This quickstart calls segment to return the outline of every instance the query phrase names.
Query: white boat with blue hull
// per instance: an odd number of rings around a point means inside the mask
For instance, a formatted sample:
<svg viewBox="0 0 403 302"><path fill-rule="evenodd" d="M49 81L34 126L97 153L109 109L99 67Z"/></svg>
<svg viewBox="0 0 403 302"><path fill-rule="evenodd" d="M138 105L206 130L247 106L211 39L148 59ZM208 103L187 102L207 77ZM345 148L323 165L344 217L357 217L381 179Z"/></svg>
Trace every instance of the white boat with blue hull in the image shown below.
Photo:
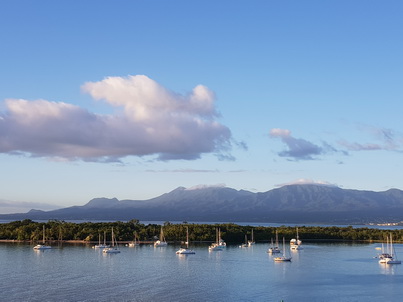
<svg viewBox="0 0 403 302"><path fill-rule="evenodd" d="M224 240L221 237L221 233L219 228L217 229L216 230L216 242L210 245L209 247L209 251L221 251L226 248L226 244Z"/></svg>
<svg viewBox="0 0 403 302"><path fill-rule="evenodd" d="M43 244L39 244L33 247L34 250L44 250L51 249L52 247L45 244L46 243L45 234L45 225L43 225Z"/></svg>

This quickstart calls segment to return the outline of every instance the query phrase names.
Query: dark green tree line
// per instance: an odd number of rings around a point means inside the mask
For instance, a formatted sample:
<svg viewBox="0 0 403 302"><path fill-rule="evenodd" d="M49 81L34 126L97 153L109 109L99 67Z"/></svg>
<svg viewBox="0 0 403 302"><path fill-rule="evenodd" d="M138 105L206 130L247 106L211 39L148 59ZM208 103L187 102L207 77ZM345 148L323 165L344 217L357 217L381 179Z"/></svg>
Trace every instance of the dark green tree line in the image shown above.
<svg viewBox="0 0 403 302"><path fill-rule="evenodd" d="M146 241L153 240L160 235L161 225L153 224L144 225L135 219L125 222L118 221L114 222L90 222L76 223L52 220L45 223L37 222L28 219L0 224L0 239L7 240L38 241L42 240L43 234L43 226L45 226L45 234L46 240L75 240L98 241L99 235L103 237L105 232L109 242L112 226L118 241L132 241L136 233L139 240ZM277 230L280 240L283 236L287 241L296 236L296 228L287 226L275 227L260 227L243 226L231 223L223 224L174 224L167 222L163 226L165 238L169 241L184 241L186 237L186 225L189 229L189 241L215 241L217 228L221 229L221 236L226 242L233 243L243 242L246 234L250 239L253 227L255 242L269 242L275 235ZM306 241L313 240L373 241L385 241L386 236L391 232L395 242L403 242L403 230L384 230L373 228L336 227L302 226L299 230L299 235L301 239Z"/></svg>

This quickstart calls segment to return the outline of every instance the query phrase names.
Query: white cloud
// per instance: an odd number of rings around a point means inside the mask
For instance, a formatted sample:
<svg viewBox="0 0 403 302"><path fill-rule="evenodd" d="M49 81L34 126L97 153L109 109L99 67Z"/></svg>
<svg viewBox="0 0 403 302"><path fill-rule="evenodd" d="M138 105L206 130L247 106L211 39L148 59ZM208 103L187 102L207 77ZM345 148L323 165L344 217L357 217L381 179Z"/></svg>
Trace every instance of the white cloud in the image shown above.
<svg viewBox="0 0 403 302"><path fill-rule="evenodd" d="M210 188L225 188L226 186L226 185L222 183L220 184L210 185L202 184L196 185L189 188L184 189L186 190L196 190Z"/></svg>
<svg viewBox="0 0 403 302"><path fill-rule="evenodd" d="M318 180L317 181L310 179L306 179L302 178L286 183L285 183L274 185L277 187L281 187L289 185L323 185L328 186L339 187L335 184L332 184L326 181Z"/></svg>
<svg viewBox="0 0 403 302"><path fill-rule="evenodd" d="M109 105L121 108L120 113L109 115L99 115L71 104L41 100L30 101L21 99L9 99L5 101L6 111L0 114L0 153L25 153L34 156L73 160L80 159L90 161L116 161L125 156L157 155L160 160L179 159L197 159L204 153L213 153L223 158L231 147L231 131L217 121L214 93L204 86L198 85L186 96L170 91L148 77L141 76L110 77L98 82L87 82L82 87L83 91L90 94L94 99L106 101Z"/></svg>
<svg viewBox="0 0 403 302"><path fill-rule="evenodd" d="M273 137L290 137L291 135L291 131L286 129L274 128L270 130L269 134Z"/></svg>
<svg viewBox="0 0 403 302"><path fill-rule="evenodd" d="M190 94L185 96L172 92L165 88L146 76L142 75L137 76L119 77L110 77L98 82L87 82L82 87L83 91L90 94L95 100L106 100L110 105L123 107L127 116L136 121L151 121L155 123L156 119L163 119L163 121L178 117L195 119L197 117L212 117L216 115L214 104L215 95L207 87L200 85L196 86Z"/></svg>

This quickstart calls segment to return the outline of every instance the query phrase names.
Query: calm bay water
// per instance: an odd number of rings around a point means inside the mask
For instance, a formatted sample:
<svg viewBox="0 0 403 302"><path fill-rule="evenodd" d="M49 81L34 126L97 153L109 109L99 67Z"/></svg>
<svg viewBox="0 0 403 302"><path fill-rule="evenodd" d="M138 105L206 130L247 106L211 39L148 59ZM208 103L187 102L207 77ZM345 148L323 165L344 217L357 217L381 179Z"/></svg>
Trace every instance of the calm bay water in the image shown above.
<svg viewBox="0 0 403 302"><path fill-rule="evenodd" d="M220 252L209 252L206 244L191 247L196 251L195 255L175 255L178 246L171 245L165 248L156 248L146 245L133 248L121 247L121 254L105 254L88 246L78 245L66 245L43 251L34 251L31 245L22 244L2 243L0 247L1 271L0 284L1 300L14 301L186 301L373 301L401 301L403 294L403 265L381 265L373 257L378 253L375 249L380 244L304 244L304 249L299 251L286 251L293 256L291 263L275 263L270 255L266 253L269 244L258 244L248 248L239 248L233 245ZM403 256L403 245L395 245L397 253Z"/></svg>

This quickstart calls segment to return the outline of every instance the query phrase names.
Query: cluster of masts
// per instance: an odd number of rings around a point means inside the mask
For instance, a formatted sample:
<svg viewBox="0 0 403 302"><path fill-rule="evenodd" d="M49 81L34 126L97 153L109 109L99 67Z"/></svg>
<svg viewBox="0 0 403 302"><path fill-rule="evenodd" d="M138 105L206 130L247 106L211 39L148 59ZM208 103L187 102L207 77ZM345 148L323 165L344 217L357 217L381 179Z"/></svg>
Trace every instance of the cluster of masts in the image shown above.
<svg viewBox="0 0 403 302"><path fill-rule="evenodd" d="M397 255L393 246L392 234L386 239L386 249L382 243L381 253L374 258L379 258L379 263L384 264L401 264L401 261L397 259ZM278 234L276 230L275 244L271 239L271 246L268 248L267 253L272 254L283 254L273 258L274 261L279 262L291 262L292 257L286 255L285 240L283 236L283 251L279 249ZM120 253L116 239L112 228L111 244L106 244L106 232L104 232L104 242L101 244L101 238L99 234L99 243L93 246L94 249L102 249L102 253ZM218 227L216 230L216 241L208 247L209 251L220 251L225 249L227 245L221 237L221 232ZM188 227L186 227L186 237L185 246L176 251L176 254L195 254L195 251L189 248L189 234ZM290 240L290 249L295 251L303 249L302 246L302 242L299 238L297 227L297 237ZM165 238L162 227L161 226L160 236L158 240L154 242L154 247L166 247L168 244ZM45 250L53 248L45 243L45 226L43 226L43 237L42 244L38 244L34 246L33 250ZM248 240L247 235L245 235L245 242L238 247L242 248L251 246L255 244L254 237L252 228L251 240ZM137 235L135 232L134 241L126 245L130 247L138 246L139 244L137 240Z"/></svg>
<svg viewBox="0 0 403 302"><path fill-rule="evenodd" d="M380 254L376 257L379 258L379 263L384 264L401 264L401 261L397 259L397 256L393 246L392 235L391 233L390 235L387 239L386 248L384 248L384 244L382 242L381 254Z"/></svg>
<svg viewBox="0 0 403 302"><path fill-rule="evenodd" d="M281 251L279 247L278 238L278 233L276 230L276 240L274 245L273 240L272 238L271 242L271 246L267 251L267 253L272 254L281 254ZM298 227L297 230L297 234L296 239L294 238L290 240L290 249L293 250L299 250L303 249L301 245L302 245L302 241L299 238L298 231ZM291 256L287 256L286 254L285 243L285 239L283 236L283 255L281 256L274 257L274 261L279 262L290 262L292 258Z"/></svg>

